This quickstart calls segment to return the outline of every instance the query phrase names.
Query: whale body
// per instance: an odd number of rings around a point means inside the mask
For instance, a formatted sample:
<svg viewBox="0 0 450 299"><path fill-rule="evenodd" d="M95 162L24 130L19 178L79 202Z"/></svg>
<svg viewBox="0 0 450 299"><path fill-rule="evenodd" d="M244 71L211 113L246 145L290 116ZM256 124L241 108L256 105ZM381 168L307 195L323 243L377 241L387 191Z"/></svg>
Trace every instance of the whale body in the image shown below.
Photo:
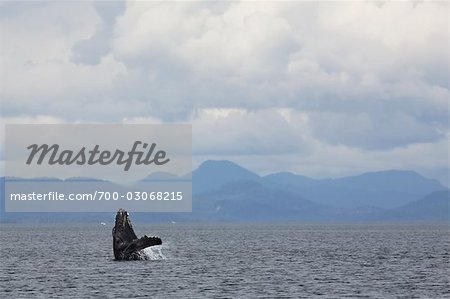
<svg viewBox="0 0 450 299"><path fill-rule="evenodd" d="M116 215L115 225L112 231L114 256L116 260L146 260L148 259L147 255L142 250L148 247L162 244L162 240L158 237L151 237L145 236L141 238L137 237L133 229L129 215L127 211L122 209L119 209Z"/></svg>

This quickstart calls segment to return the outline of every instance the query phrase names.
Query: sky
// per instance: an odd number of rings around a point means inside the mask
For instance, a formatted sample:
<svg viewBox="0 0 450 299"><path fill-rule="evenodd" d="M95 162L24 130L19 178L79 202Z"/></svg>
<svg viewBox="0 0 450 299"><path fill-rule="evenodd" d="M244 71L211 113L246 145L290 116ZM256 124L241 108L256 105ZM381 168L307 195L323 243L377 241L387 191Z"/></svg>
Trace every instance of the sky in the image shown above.
<svg viewBox="0 0 450 299"><path fill-rule="evenodd" d="M47 2L1 2L0 7L0 90L2 123L191 123L193 130L193 166L207 159L228 159L260 174L288 171L316 178L338 177L388 169L413 170L449 185L449 8L447 2L322 1L314 2L292 1L166 1L95 2L85 1Z"/></svg>

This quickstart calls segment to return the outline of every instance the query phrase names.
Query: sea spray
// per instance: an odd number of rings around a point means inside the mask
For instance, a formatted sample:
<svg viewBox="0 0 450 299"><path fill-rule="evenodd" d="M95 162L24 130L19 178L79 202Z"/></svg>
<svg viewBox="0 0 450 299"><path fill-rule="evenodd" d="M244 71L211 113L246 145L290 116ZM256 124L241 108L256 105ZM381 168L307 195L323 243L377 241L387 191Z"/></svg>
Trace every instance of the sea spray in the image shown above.
<svg viewBox="0 0 450 299"><path fill-rule="evenodd" d="M147 256L148 260L165 260L167 259L165 255L163 254L162 250L162 246L151 246L153 247L148 247L143 250L144 254Z"/></svg>

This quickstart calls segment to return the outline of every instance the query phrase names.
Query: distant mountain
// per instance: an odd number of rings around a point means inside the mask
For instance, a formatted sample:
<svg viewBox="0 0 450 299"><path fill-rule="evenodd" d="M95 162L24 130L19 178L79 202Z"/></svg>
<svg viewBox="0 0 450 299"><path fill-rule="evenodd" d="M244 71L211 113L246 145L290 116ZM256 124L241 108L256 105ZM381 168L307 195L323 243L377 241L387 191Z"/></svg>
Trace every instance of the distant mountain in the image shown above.
<svg viewBox="0 0 450 299"><path fill-rule="evenodd" d="M150 181L167 180L179 180L180 178L179 176L166 172L156 172L149 175L145 178L140 181Z"/></svg>
<svg viewBox="0 0 450 299"><path fill-rule="evenodd" d="M449 216L450 200L450 194L449 190L444 190L440 191L437 191L430 194L419 200L412 202L400 207L394 209L385 213L388 219L403 220L409 220L414 221L418 220L427 221L449 221L450 215Z"/></svg>
<svg viewBox="0 0 450 299"><path fill-rule="evenodd" d="M438 181L424 177L414 171L394 170L389 170L385 171L373 172L366 173L356 176L346 177L334 180L334 183L343 186L352 187L357 186L369 190L378 190L399 192L403 192L406 190L409 192L418 194L420 193L427 194L443 187Z"/></svg>
<svg viewBox="0 0 450 299"><path fill-rule="evenodd" d="M70 182L102 182L106 182L105 180L93 178L87 177L71 177L66 179L63 181Z"/></svg>
<svg viewBox="0 0 450 299"><path fill-rule="evenodd" d="M287 173L280 173L266 176L265 179L277 184L292 192L296 192L308 199L315 202L342 208L352 209L370 206L384 208L392 208L401 206L413 200L417 200L434 191L445 189L438 181L426 178L412 171L389 170L385 171L366 173L356 176L346 177L338 179L333 179L315 180L304 176Z"/></svg>
<svg viewBox="0 0 450 299"><path fill-rule="evenodd" d="M435 180L429 179L411 171L389 170L336 179L313 179L305 176L284 172L272 174L262 177L230 161L206 161L190 174L180 177L165 173L156 173L133 185L136 189L146 180L157 180L190 179L192 174L193 192L193 213L139 213L134 217L138 222L157 221L162 222L235 221L411 221L421 220L434 221L444 221L449 218L448 191ZM84 221L109 221L114 213L4 213L4 178L0 179L0 222L13 222Z"/></svg>
<svg viewBox="0 0 450 299"><path fill-rule="evenodd" d="M198 194L214 190L219 188L231 182L242 181L253 181L257 182L261 181L261 177L254 173L230 161L206 161L199 166L192 174L193 186L193 193Z"/></svg>
<svg viewBox="0 0 450 299"><path fill-rule="evenodd" d="M306 221L326 219L327 207L310 201L303 198L297 194L282 190L268 188L259 183L252 181L244 181L243 180L228 183L216 190L204 193L195 197L193 204L193 214L198 218L210 220L231 221Z"/></svg>
<svg viewBox="0 0 450 299"><path fill-rule="evenodd" d="M315 186L319 184L323 180L317 180L301 175L294 174L289 172L280 172L278 173L272 174L262 177L269 183L273 183L285 188L293 190L301 190Z"/></svg>

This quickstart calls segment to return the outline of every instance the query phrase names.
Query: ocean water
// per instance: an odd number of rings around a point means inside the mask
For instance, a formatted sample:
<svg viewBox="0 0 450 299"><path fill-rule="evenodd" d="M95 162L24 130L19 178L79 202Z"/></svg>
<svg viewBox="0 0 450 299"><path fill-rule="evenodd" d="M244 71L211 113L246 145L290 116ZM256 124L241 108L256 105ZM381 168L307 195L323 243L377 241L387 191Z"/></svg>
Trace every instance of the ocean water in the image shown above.
<svg viewBox="0 0 450 299"><path fill-rule="evenodd" d="M182 224L154 225L134 225L137 235L159 235L164 244L146 251L153 260L145 261L114 261L112 251L111 223L104 225L1 225L0 234L0 298L207 298L450 298L450 228L444 225L305 225L186 225Z"/></svg>

